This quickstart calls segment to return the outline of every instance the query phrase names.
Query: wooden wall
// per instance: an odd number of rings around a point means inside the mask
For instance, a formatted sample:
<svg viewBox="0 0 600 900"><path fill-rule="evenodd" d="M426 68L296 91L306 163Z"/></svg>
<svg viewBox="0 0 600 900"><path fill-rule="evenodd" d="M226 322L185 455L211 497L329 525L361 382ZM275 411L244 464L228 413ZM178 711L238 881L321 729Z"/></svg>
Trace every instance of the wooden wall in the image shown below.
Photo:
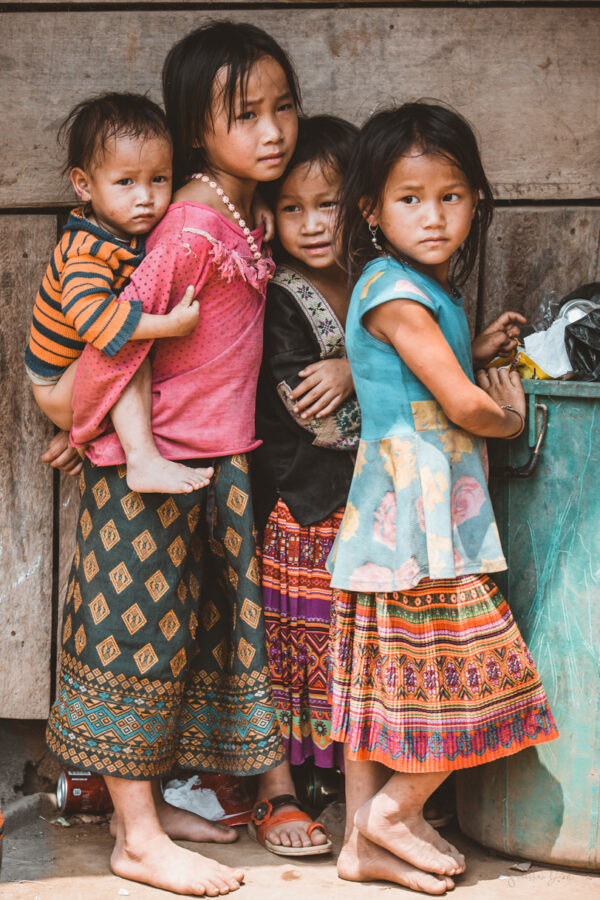
<svg viewBox="0 0 600 900"><path fill-rule="evenodd" d="M474 123L480 135L485 165L500 203L479 272L471 280L468 291L469 318L483 323L508 306L531 313L548 290L563 294L578 285L598 278L598 205L599 15L596 7L562 2L466 5L459 2L365 3L276 2L240 3L228 11L226 3L144 2L24 0L0 5L1 128L0 133L0 275L2 390L0 397L1 494L4 513L0 527L0 717L44 718L53 690L51 644L69 566L77 504L74 486L67 478L59 482L38 460L51 431L33 404L21 363L32 300L56 238L58 214L72 199L59 173L61 161L55 142L56 128L71 106L81 98L106 89L148 91L160 101L160 71L166 51L176 39L208 19L226 17L261 25L286 46L298 67L306 113L331 112L359 122L378 106L426 96L453 104Z"/></svg>

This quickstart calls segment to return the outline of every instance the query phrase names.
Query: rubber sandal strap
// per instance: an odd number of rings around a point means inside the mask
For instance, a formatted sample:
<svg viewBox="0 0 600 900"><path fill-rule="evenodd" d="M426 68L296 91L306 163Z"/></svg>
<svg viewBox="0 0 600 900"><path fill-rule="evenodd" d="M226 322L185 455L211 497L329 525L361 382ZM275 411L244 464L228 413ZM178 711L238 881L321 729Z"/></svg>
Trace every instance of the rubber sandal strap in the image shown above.
<svg viewBox="0 0 600 900"><path fill-rule="evenodd" d="M255 827L257 840L264 845L267 831L278 825L294 822L310 823L307 829L308 837L316 829L322 830L326 837L328 837L326 829L321 823L312 821L309 815L301 810L299 801L291 795L280 795L269 800L265 798L257 802L253 809L251 820ZM293 804L298 809L276 812L280 807Z"/></svg>

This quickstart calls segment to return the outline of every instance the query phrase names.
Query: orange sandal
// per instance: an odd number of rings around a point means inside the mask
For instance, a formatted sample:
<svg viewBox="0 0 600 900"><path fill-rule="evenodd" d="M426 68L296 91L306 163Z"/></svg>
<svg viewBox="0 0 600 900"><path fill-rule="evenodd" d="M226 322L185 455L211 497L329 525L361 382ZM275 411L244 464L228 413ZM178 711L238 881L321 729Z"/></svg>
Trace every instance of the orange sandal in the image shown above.
<svg viewBox="0 0 600 900"><path fill-rule="evenodd" d="M327 834L325 826L318 822L312 821L308 815L301 810L299 802L293 795L280 795L273 798L260 800L254 805L250 823L248 825L248 831L251 837L271 852L277 855L288 856L307 856L324 854L331 851L332 843ZM297 847L274 844L266 838L266 834L272 827L289 822L311 822L306 832L309 837L317 829L323 832L327 839L324 844L301 847ZM282 812L274 812L279 808L288 805L295 805L298 810Z"/></svg>

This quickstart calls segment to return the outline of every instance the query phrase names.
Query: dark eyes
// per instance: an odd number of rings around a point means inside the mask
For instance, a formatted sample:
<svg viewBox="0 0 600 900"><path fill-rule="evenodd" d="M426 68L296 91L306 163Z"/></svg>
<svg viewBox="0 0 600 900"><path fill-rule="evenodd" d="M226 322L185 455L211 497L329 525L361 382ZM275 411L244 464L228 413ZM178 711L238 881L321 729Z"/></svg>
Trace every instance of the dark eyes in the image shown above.
<svg viewBox="0 0 600 900"><path fill-rule="evenodd" d="M162 184L167 182L168 180L166 176L162 175L158 176L156 176L152 179L154 183Z"/></svg>
<svg viewBox="0 0 600 900"><path fill-rule="evenodd" d="M131 184L132 184L132 180L129 178L122 178L117 181L117 185L127 186Z"/></svg>
<svg viewBox="0 0 600 900"><path fill-rule="evenodd" d="M414 205L420 202L419 198L415 195L408 195L401 198L399 201L406 205ZM448 202L454 202L461 199L460 194L453 192L443 195L443 201Z"/></svg>

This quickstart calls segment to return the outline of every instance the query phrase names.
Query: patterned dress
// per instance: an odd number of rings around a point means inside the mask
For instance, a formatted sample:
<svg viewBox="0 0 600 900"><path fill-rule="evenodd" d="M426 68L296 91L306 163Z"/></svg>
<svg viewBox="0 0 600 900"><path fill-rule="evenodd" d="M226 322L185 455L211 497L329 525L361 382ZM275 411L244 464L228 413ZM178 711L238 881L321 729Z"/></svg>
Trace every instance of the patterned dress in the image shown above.
<svg viewBox="0 0 600 900"><path fill-rule="evenodd" d="M352 470L351 448L357 446L360 415L355 397L350 398L333 414L323 419L302 420L294 411L290 394L299 382L298 372L312 361L346 356L343 328L326 300L312 284L289 265L281 265L268 288L265 327L265 343L257 403L257 434L265 441L255 455L256 505L268 515L262 543L263 591L268 653L276 709L290 762L298 765L311 756L321 768L343 763L342 746L332 742L330 732L330 707L327 695L328 652L331 600L330 576L325 564L341 521Z"/></svg>
<svg viewBox="0 0 600 900"><path fill-rule="evenodd" d="M328 565L336 595L331 634L331 664L332 736L347 743L351 758L376 760L398 771L421 772L467 767L512 753L530 745L555 738L558 734L537 671L505 601L487 573L506 568L485 480L483 440L450 423L437 401L390 346L372 337L362 322L366 312L389 300L405 297L430 310L468 378L473 381L469 333L460 298L451 297L433 279L387 256L368 263L353 292L347 322L347 347L363 418L360 444L346 510Z"/></svg>

